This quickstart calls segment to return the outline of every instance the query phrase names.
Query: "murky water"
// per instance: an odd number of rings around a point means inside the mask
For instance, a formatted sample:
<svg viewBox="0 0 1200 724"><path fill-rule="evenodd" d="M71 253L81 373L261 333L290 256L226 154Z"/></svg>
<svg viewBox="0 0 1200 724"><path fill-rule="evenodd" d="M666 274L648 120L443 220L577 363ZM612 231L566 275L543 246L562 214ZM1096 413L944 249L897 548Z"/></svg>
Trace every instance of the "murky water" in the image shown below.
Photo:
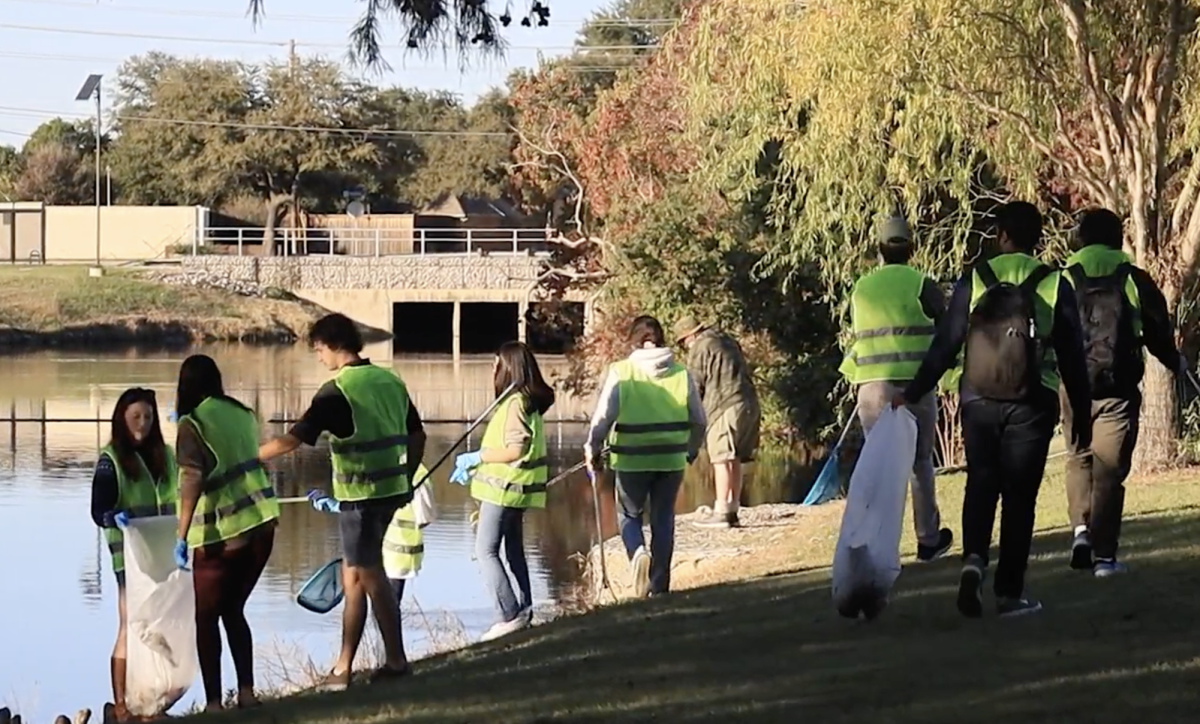
<svg viewBox="0 0 1200 724"><path fill-rule="evenodd" d="M116 622L114 581L103 540L89 518L91 472L99 447L107 442L112 407L123 388L138 385L156 389L164 415L172 402L181 353L88 354L50 352L0 359L0 528L5 540L0 566L0 701L38 722L87 706L97 710L109 698L108 663ZM285 506L272 558L247 607L256 639L261 684L278 675L278 660L309 656L321 667L331 662L339 640L339 609L321 617L294 604L296 590L316 568L339 554L335 519L300 504ZM472 554L473 540L468 518L475 506L463 488L448 483L445 466L431 477L440 519L426 530L426 563L405 597L434 621L458 620L473 639L491 624L493 614ZM535 606L549 606L569 595L579 576L572 554L587 550L595 538L590 485L578 474L551 489L547 508L527 517L526 546L534 582ZM432 421L426 462L431 464L465 431L465 423L486 408L492 397L490 358L391 359L425 418ZM222 367L228 392L254 407L264 420L296 418L328 374L302 347L284 350L230 346L204 349ZM578 462L591 400L562 397L549 416L552 475ZM746 497L749 503L797 500L812 477L811 470L762 463L751 468ZM279 494L292 497L329 478L328 450L322 445L271 466ZM711 473L695 465L676 506L682 512L711 501ZM409 619L405 640L416 655L433 644L420 615ZM610 488L600 498L606 536L615 532L615 515ZM548 378L564 368L562 360L542 359ZM391 356L387 344L366 350L380 361ZM284 432L285 424L263 425L263 437ZM173 442L175 426L164 420L164 435ZM225 678L233 685L232 664L226 653ZM195 700L198 683L177 710Z"/></svg>

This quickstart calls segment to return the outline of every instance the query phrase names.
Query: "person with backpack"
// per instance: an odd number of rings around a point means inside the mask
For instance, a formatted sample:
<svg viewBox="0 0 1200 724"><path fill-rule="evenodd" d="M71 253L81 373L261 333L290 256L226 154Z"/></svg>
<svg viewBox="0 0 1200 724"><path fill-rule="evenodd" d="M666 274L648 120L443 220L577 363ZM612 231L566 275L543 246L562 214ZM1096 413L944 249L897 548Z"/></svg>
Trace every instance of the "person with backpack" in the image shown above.
<svg viewBox="0 0 1200 724"><path fill-rule="evenodd" d="M964 616L975 618L982 616L982 593L997 505L1001 501L1000 548L993 585L999 616L1008 617L1038 612L1043 605L1025 592L1025 577L1035 523L1036 504L1049 447L1058 419L1060 378L1073 414L1072 447L1083 454L1091 446L1090 399L1079 316L1073 289L1058 272L1032 256L1042 240L1042 215L1032 204L1013 201L1001 207L996 218L1000 254L980 262L957 283L928 353L911 383L892 402L894 408L920 399L931 392L965 347L960 389L963 435L968 468L962 520L963 561L956 606Z"/></svg>
<svg viewBox="0 0 1200 724"><path fill-rule="evenodd" d="M869 434L884 409L914 376L932 341L936 324L944 313L945 299L934 281L908 264L913 251L912 232L903 217L891 217L880 227L878 252L882 265L857 281L851 295L850 313L853 340L839 370L850 384L857 386L857 413L865 432ZM952 530L942 527L936 496L933 454L937 433L938 410L936 393L932 392L908 407L916 419L918 433L911 485L918 560L928 562L946 553L953 543Z"/></svg>
<svg viewBox="0 0 1200 724"><path fill-rule="evenodd" d="M1098 208L1082 213L1076 233L1076 251L1065 261L1066 277L1074 287L1082 323L1091 401L1089 418L1093 431L1091 456L1079 456L1069 435L1066 481L1069 520L1074 534L1070 563L1071 568L1091 571L1100 579L1126 571L1124 564L1116 561L1125 493L1124 482L1129 473L1138 435L1141 398L1139 387L1145 368L1143 347L1169 369L1182 376L1188 373L1188 364L1175 345L1174 329L1164 296L1147 272L1133 265L1123 250L1122 222L1112 211ZM1064 406L1063 425L1070 430L1074 423L1070 406Z"/></svg>

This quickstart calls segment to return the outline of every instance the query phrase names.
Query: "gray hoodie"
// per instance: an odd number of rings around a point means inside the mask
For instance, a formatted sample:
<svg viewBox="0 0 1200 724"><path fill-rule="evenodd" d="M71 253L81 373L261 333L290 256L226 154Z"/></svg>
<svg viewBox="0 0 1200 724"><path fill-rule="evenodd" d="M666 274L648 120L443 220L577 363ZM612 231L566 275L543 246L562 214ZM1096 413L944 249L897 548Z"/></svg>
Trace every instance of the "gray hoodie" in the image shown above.
<svg viewBox="0 0 1200 724"><path fill-rule="evenodd" d="M597 400L597 406L592 418L585 447L585 456L589 459L594 459L594 452L602 450L609 434L618 417L619 395L616 377L610 367ZM702 446L707 422L697 388L689 373L688 410L691 431L688 448L688 461L694 460ZM649 347L634 350L628 359L644 372L654 377L663 377L674 362L674 355L669 347Z"/></svg>

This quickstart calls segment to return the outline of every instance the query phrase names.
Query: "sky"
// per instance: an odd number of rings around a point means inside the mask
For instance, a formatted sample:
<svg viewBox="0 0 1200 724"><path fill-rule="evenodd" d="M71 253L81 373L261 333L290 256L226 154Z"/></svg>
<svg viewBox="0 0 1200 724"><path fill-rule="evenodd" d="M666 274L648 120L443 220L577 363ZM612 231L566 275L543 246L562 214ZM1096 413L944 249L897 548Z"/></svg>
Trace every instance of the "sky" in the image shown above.
<svg viewBox="0 0 1200 724"><path fill-rule="evenodd" d="M71 118L95 115L92 103L73 100L89 73L104 74L103 99L122 60L153 50L185 57L203 56L252 61L286 60L289 39L295 41L297 53L345 61L348 34L364 4L361 0L265 0L266 19L256 28L246 13L249 0L0 0L0 145L20 146L37 125L56 116ZM394 48L384 54L393 69L370 79L375 83L456 92L469 102L492 87L502 86L512 69L537 66L539 58L567 54L583 21L610 3L606 0L564 0L549 3L552 10L549 27L521 28L516 21L505 32L510 47L503 59L473 60L463 72L455 53L425 57L405 52L398 31L383 39ZM514 16L523 16L525 0L513 0Z"/></svg>

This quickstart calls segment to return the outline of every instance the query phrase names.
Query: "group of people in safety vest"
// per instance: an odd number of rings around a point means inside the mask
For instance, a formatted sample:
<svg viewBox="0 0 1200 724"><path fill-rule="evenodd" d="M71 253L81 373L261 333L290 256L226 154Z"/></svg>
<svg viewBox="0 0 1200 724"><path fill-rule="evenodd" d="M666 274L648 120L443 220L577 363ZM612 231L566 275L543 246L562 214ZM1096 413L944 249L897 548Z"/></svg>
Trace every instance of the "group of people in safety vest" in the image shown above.
<svg viewBox="0 0 1200 724"><path fill-rule="evenodd" d="M1043 218L1035 206L1017 200L998 209L995 227L999 253L974 263L955 285L948 301L929 277L908 264L914 251L912 233L903 218L890 218L879 231L879 267L856 282L851 299L852 339L840 371L857 389L857 414L868 431L885 408L906 406L916 419L918 435L912 482L918 560L931 561L951 549L954 534L941 524L934 483L933 455L938 415L935 387L959 392L967 475L962 517L962 561L956 605L964 617L980 617L997 505L1001 505L999 554L993 580L998 616L1007 617L1039 612L1043 605L1026 591L1025 576L1034 528L1037 499L1051 442L1061 413L1068 456L1066 484L1073 539L1068 565L1103 579L1127 570L1117 557L1126 479L1137 438L1145 349L1176 375L1188 376L1188 364L1178 349L1165 298L1152 279L1123 252L1122 221L1108 209L1091 209L1080 215L1072 243L1073 252L1060 270L1034 258L1043 240Z"/></svg>
<svg viewBox="0 0 1200 724"><path fill-rule="evenodd" d="M123 529L139 517L178 516L175 565L193 570L198 656L208 711L222 709L220 628L224 630L237 675L236 707L255 707L252 636L244 609L271 555L281 506L263 465L328 435L332 467L332 494L316 489L307 493L313 509L337 515L342 548L343 628L341 652L318 690L346 690L370 610L383 637L385 661L368 679L400 678L412 672L403 645L399 605L406 583L421 567L424 549L422 528L430 517L419 512L431 506L423 461L426 444L424 425L401 377L361 356L363 343L356 325L344 315L330 314L313 323L307 337L320 363L333 373L289 432L261 444L259 422L253 410L225 393L219 366L207 355L191 355L180 366L176 399L177 435L173 448L164 441L155 392L138 387L124 391L113 410L111 438L95 466L91 503L93 521L105 531L118 584L120 624L110 663L116 719L126 721L126 622ZM759 408L742 352L732 340L686 317L677 327L677 340L692 349L697 374L674 360L658 320L643 316L632 325L630 358L610 367L586 445L586 464L594 474L606 456L615 472L622 517L621 530L642 596L668 590L676 495L686 467L696 456L707 431L719 482L714 517L701 525L736 526L742 463L752 461L758 442ZM499 619L481 638L488 641L527 627L532 623L532 592L523 543L524 511L545 506L549 470L544 416L556 399L528 346L516 341L501 345L494 359L493 383L497 400L478 449L457 455L449 481L467 486L480 507L475 549ZM651 515L651 552L642 542L642 513L648 503ZM706 425L706 406L714 424Z"/></svg>

